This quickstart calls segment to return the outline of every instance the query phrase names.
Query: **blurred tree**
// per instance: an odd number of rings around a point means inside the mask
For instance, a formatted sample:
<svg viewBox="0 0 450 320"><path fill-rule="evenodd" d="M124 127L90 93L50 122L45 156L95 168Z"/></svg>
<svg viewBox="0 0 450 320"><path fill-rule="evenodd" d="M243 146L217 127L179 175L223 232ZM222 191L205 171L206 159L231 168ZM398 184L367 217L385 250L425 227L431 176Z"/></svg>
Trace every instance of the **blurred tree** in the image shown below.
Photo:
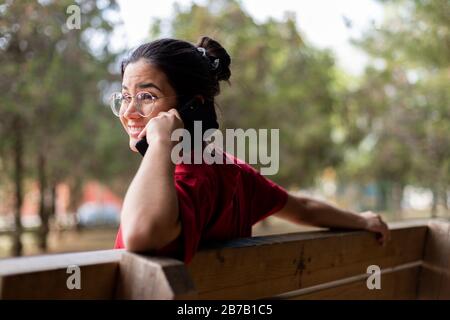
<svg viewBox="0 0 450 320"><path fill-rule="evenodd" d="M2 75L0 85L5 103L0 109L2 120L1 134L4 150L11 149L15 155L16 215L17 232L15 238L14 255L21 254L20 238L20 211L23 191L22 182L26 167L30 168L28 175L36 175L40 188L40 207L41 228L39 234L39 245L44 251L47 246L48 221L54 207L56 184L67 179L72 185L72 197L76 200L83 181L87 178L118 178L114 171L126 162L114 157L113 151L125 143L116 130L111 130L112 117L108 109L104 107L103 97L115 77L110 71L110 66L116 64L117 53L111 52L110 39L114 25L112 21L105 19L106 14L118 9L115 1L80 1L82 21L80 30L68 30L66 24L66 9L72 1L39 1L7 2L0 8L1 21L0 28L0 71ZM4 152L2 157L7 158L8 152Z"/></svg>
<svg viewBox="0 0 450 320"><path fill-rule="evenodd" d="M259 24L245 12L238 1L230 0L210 0L203 6L194 4L186 8L175 6L175 13L170 24L170 34L174 37L194 42L204 35L217 39L226 49L232 58L232 74L230 87L224 87L218 101L223 128L280 128L280 171L273 179L285 185L308 187L314 184L316 176L326 167L336 165L341 159L339 146L332 141L334 93L333 86L335 71L334 60L331 52L317 49L305 42L297 27L293 13L287 13L283 22L272 19ZM162 30L157 21L152 30L152 37L159 36L158 31Z"/></svg>
<svg viewBox="0 0 450 320"><path fill-rule="evenodd" d="M345 171L366 176L377 181L383 191L390 189L394 204L391 209L396 212L400 211L404 185L408 183L432 189L434 201L432 211L436 215L437 199L442 194L443 205L447 206L447 193L450 176L450 129L449 87L450 83L450 2L443 0L398 0L394 1L380 1L385 3L386 19L379 27L375 25L360 38L354 42L373 57L373 65L368 68L358 88L347 94L347 116L350 120L348 130L351 135L356 135L360 141L359 148L369 145L364 152L346 152L354 158L346 162Z"/></svg>
<svg viewBox="0 0 450 320"><path fill-rule="evenodd" d="M151 40L164 34L194 42L204 34L215 38L227 49L232 58L231 87L224 87L218 99L222 128L280 128L280 172L274 179L287 187L312 187L326 167L337 167L344 182L377 183L381 194L379 208L400 213L403 189L407 183L433 189L433 212L440 201L446 206L450 179L450 124L449 91L450 65L449 2L444 0L403 0L385 1L386 20L381 26L375 25L354 43L373 57L373 62L360 78L352 78L336 67L332 52L313 47L297 28L295 15L288 12L282 20L270 19L257 23L243 8L238 0L208 0L205 5L175 6L175 14L170 21L155 20L149 33ZM12 182L14 189L16 230L14 234L14 254L21 254L21 230L20 215L24 194L24 178L36 178L40 186L40 216L43 223L40 232L40 246L45 250L48 221L55 207L55 185L66 180L71 186L71 208L75 211L84 181L96 177L123 195L141 158L131 154L120 123L105 105L109 93L118 87L118 60L122 53L111 49L112 33L118 22L111 18L118 9L115 1L85 0L77 2L81 10L81 30L68 30L66 25L68 1L8 0L0 4L0 89L2 93L0 108L0 175L2 187Z"/></svg>

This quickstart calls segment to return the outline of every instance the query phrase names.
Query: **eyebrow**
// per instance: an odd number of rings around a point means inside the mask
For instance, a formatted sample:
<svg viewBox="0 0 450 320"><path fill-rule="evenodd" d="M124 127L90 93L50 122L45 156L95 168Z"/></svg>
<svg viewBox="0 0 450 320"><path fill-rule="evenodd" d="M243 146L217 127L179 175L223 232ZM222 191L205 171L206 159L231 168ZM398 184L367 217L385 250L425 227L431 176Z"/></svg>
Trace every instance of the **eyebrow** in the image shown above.
<svg viewBox="0 0 450 320"><path fill-rule="evenodd" d="M155 84L151 82L147 83L140 83L136 86L141 89L148 88L154 88L160 91L161 92L163 91ZM122 85L122 88L128 90L128 88L124 85Z"/></svg>

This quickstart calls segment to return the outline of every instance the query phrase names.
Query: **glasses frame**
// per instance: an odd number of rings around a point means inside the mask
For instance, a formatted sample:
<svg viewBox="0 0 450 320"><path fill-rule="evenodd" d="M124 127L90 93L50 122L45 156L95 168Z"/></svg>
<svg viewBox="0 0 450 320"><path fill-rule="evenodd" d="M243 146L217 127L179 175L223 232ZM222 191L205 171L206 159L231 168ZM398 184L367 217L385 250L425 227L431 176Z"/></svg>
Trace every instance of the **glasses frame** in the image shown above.
<svg viewBox="0 0 450 320"><path fill-rule="evenodd" d="M128 102L125 110L121 115L119 111L118 115L114 107L114 103L115 95L121 95L123 98L124 94L121 92L116 92L112 93L110 100L110 107L112 111L115 116L120 117L124 115L128 110L130 106L130 105L133 101L134 98L136 105L134 106L139 114L141 116L145 118L149 117L153 112L154 111L153 109L157 100L167 98L174 97L178 97L176 96L169 96L157 97L152 94L152 93L145 91L139 91L141 92L137 92L134 96L130 95L131 100ZM144 93L147 94L151 96L151 101L152 109L148 115L144 115L142 111L142 102L138 102L136 101L140 101L135 98L139 95ZM121 99L124 100L124 98Z"/></svg>

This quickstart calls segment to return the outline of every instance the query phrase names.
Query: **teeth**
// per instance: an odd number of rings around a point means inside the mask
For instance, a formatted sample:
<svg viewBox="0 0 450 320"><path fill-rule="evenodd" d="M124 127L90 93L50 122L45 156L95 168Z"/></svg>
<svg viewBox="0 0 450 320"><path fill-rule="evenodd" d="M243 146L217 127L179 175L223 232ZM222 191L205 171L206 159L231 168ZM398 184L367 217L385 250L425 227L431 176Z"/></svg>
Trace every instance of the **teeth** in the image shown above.
<svg viewBox="0 0 450 320"><path fill-rule="evenodd" d="M129 126L128 128L129 128L130 133L138 133L144 129L144 127Z"/></svg>

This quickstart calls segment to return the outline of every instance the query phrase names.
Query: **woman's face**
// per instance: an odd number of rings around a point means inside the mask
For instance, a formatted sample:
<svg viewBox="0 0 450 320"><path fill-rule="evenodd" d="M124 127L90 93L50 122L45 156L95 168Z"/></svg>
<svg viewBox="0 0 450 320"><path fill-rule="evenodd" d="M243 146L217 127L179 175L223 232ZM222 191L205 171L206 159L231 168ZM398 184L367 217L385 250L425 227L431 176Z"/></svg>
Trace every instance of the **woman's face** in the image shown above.
<svg viewBox="0 0 450 320"><path fill-rule="evenodd" d="M122 94L126 94L135 97L136 93L147 92L156 97L154 108L149 117L142 117L135 108L135 99L133 98L126 112L119 118L122 124L129 137L129 144L132 151L137 152L135 145L139 140L137 137L149 121L149 120L158 115L159 112L166 111L176 107L176 93L169 83L165 74L156 67L143 59L128 64L125 69L122 81ZM163 99L159 98L166 97Z"/></svg>

